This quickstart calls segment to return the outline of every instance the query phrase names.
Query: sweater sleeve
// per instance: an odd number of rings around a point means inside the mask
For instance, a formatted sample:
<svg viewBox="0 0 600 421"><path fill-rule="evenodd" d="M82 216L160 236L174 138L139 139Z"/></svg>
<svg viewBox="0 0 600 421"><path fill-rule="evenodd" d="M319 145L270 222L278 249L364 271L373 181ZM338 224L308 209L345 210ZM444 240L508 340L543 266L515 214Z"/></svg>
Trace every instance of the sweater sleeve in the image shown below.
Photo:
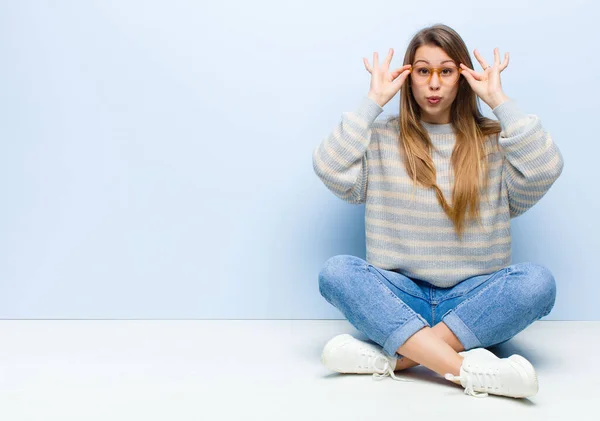
<svg viewBox="0 0 600 421"><path fill-rule="evenodd" d="M322 141L313 151L313 167L315 172L328 189L344 201L355 204L366 202L367 178L368 170L366 153L372 137L372 126L378 116L384 110L377 103L365 96L358 105L354 111L342 113L341 120L333 130Z"/></svg>
<svg viewBox="0 0 600 421"><path fill-rule="evenodd" d="M543 197L560 175L563 169L563 156L549 133L545 131L538 116L524 113L513 100L509 100L492 109L501 124L501 132L498 139L499 146L504 151L503 178L507 188L510 214L511 218L521 215L535 204Z"/></svg>

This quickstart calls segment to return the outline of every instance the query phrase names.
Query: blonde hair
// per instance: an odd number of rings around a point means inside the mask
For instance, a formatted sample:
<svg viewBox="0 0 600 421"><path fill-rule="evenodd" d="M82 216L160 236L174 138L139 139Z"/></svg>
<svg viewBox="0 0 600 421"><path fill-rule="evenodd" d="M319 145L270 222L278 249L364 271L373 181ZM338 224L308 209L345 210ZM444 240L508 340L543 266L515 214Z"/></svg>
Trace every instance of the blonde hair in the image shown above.
<svg viewBox="0 0 600 421"><path fill-rule="evenodd" d="M400 112L398 116L390 118L389 122L399 125L399 143L406 170L415 185L435 189L439 203L452 222L458 237L462 239L467 217L481 222L479 210L481 187L487 192L488 182L488 169L485 148L486 137L501 132L501 127L497 121L484 117L480 111L477 96L464 77L460 76L457 95L451 107L451 124L456 134L456 141L451 158L452 168L455 176L452 197L453 206L449 205L436 182L436 171L430 152L433 145L427 132L420 122L421 111L412 93L410 75L401 89ZM410 42L407 48L403 64L409 64L414 61L416 52L419 47L425 45L437 46L444 50L457 64L462 63L471 68L473 67L466 45L458 33L446 25L438 24L420 30Z"/></svg>

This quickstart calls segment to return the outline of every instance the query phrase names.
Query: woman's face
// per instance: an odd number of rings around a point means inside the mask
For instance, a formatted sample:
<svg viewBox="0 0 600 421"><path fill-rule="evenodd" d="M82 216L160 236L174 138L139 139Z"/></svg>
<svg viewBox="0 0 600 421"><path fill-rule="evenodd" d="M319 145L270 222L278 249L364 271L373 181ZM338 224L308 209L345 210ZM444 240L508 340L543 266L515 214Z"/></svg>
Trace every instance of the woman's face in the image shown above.
<svg viewBox="0 0 600 421"><path fill-rule="evenodd" d="M412 64L413 68L411 75L412 94L421 109L421 119L427 123L440 124L450 123L450 112L452 104L457 95L460 76L458 65L440 47L425 45L416 49L415 58ZM439 97L438 101L429 97Z"/></svg>

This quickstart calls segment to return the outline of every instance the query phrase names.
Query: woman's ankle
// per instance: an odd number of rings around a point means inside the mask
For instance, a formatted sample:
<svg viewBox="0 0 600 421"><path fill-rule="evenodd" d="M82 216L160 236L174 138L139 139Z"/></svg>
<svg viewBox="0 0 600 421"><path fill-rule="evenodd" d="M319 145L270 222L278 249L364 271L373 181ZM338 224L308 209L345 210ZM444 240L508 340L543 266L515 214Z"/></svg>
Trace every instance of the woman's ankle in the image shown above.
<svg viewBox="0 0 600 421"><path fill-rule="evenodd" d="M413 367L417 366L419 364L405 357L402 357L397 359L396 364L394 371L399 371Z"/></svg>

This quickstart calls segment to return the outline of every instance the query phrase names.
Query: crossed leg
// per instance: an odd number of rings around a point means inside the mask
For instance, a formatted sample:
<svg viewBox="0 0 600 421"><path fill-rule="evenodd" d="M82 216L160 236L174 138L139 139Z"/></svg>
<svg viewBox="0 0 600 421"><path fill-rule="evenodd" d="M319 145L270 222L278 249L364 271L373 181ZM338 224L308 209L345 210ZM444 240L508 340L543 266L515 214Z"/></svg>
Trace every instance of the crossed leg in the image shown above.
<svg viewBox="0 0 600 421"><path fill-rule="evenodd" d="M395 370L402 370L419 365L420 363L414 361L406 356L418 353L422 357L416 359L423 359L423 349L430 349L438 351L437 356L441 353L446 356L444 360L436 356L431 363L425 363L425 365L432 365L438 367L437 372L443 371L442 375L449 372L457 376L463 358L456 353L464 350L464 348L459 340L443 321L430 328L424 328L415 334L405 342L402 346L398 348L398 353L404 356L397 360ZM441 340L446 346L440 344ZM432 339L432 334L436 339Z"/></svg>

